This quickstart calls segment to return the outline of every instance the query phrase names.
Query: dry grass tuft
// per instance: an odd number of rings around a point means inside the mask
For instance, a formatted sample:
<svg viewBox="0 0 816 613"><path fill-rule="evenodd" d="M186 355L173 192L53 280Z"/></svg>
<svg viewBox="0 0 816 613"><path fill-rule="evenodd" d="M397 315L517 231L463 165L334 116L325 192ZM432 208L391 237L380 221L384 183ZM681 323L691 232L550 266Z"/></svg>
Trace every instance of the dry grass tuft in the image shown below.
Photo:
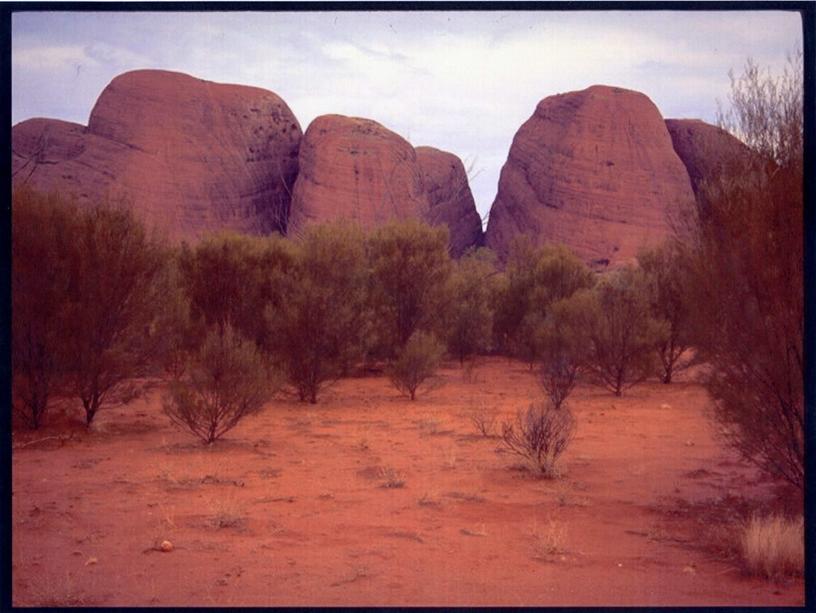
<svg viewBox="0 0 816 613"><path fill-rule="evenodd" d="M88 598L77 586L73 576L66 571L64 580L60 577L52 577L34 584L30 598L15 604L19 606L56 607L76 607L91 606L95 604L93 600Z"/></svg>
<svg viewBox="0 0 816 613"><path fill-rule="evenodd" d="M533 542L534 558L545 558L552 555L561 554L565 552L564 545L566 538L566 527L560 522L553 520L549 520L542 524L534 523L528 533Z"/></svg>
<svg viewBox="0 0 816 613"><path fill-rule="evenodd" d="M494 412L490 412L483 403L479 408L473 411L469 418L474 427L480 435L487 438L491 438L496 436L496 427L498 415Z"/></svg>
<svg viewBox="0 0 816 613"><path fill-rule="evenodd" d="M455 469L457 462L457 449L453 444L443 450L444 460L444 465L446 469Z"/></svg>
<svg viewBox="0 0 816 613"><path fill-rule="evenodd" d="M425 492L418 500L418 505L422 506L433 507L437 508L443 506L436 492Z"/></svg>
<svg viewBox="0 0 816 613"><path fill-rule="evenodd" d="M740 536L740 549L747 571L752 574L774 579L786 576L802 575L804 568L804 517L789 519L776 515L761 517L755 515L745 524Z"/></svg>
<svg viewBox="0 0 816 613"><path fill-rule="evenodd" d="M486 501L486 498L477 492L467 492L453 491L445 494L445 496L461 501L466 502L471 502L482 503Z"/></svg>
<svg viewBox="0 0 816 613"><path fill-rule="evenodd" d="M426 418L420 420L416 422L422 436L432 435L431 436L440 434L441 430L440 429L441 424L439 420L434 419L430 418Z"/></svg>
<svg viewBox="0 0 816 613"><path fill-rule="evenodd" d="M391 489L396 489L404 487L405 483L404 475L399 471L391 467L381 467L378 472L378 477L381 481L381 487Z"/></svg>
<svg viewBox="0 0 816 613"><path fill-rule="evenodd" d="M242 528L246 522L245 513L239 504L233 499L228 498L226 499L215 499L210 504L211 513L208 522L210 526L217 529L232 528Z"/></svg>
<svg viewBox="0 0 816 613"><path fill-rule="evenodd" d="M462 534L467 536L482 537L488 536L484 523L477 525L474 529L462 528L460 531Z"/></svg>

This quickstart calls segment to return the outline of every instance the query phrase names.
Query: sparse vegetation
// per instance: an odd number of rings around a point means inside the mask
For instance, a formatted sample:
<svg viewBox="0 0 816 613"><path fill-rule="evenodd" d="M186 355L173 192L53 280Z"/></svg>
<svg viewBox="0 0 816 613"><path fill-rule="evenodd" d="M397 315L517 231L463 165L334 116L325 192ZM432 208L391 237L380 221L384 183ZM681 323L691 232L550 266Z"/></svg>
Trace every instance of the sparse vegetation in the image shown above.
<svg viewBox="0 0 816 613"><path fill-rule="evenodd" d="M217 529L231 529L242 528L246 522L245 514L235 500L229 498L225 499L217 498L210 503L210 513L207 522L210 527Z"/></svg>
<svg viewBox="0 0 816 613"><path fill-rule="evenodd" d="M449 469L453 469L456 467L458 456L457 448L453 445L449 445L443 452L444 456L444 464L445 468Z"/></svg>
<svg viewBox="0 0 816 613"><path fill-rule="evenodd" d="M533 403L525 410L518 411L515 421L502 423L502 441L509 450L523 458L531 470L547 478L554 478L560 475L556 465L559 458L569 445L575 430L575 419L571 412L565 407L558 409L547 403Z"/></svg>
<svg viewBox="0 0 816 613"><path fill-rule="evenodd" d="M480 537L484 537L488 536L485 525L486 524L482 523L473 528L463 528L459 531L464 535L469 536Z"/></svg>

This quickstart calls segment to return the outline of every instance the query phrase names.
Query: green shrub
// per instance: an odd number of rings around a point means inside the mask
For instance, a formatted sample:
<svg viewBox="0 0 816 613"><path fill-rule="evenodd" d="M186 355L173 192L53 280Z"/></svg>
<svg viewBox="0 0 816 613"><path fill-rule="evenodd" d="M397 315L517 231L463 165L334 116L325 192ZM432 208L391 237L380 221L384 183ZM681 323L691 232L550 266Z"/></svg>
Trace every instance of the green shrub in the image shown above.
<svg viewBox="0 0 816 613"><path fill-rule="evenodd" d="M692 361L689 357L691 324L690 320L691 316L687 293L683 287L683 277L679 255L670 243L663 246L642 252L638 256L638 262L645 275L652 315L656 319L665 321L667 325L667 333L659 338L656 347L663 371L662 381L667 384L671 383L673 376L691 365Z"/></svg>
<svg viewBox="0 0 816 613"><path fill-rule="evenodd" d="M293 265L286 278L281 280L281 302L277 305L270 305L266 310L266 322L272 352L282 365L300 400L315 403L320 389L343 375L353 363L362 358L368 323L366 304L368 275L366 266L363 236L359 230L347 224L334 223L318 226L311 226L293 247Z"/></svg>
<svg viewBox="0 0 816 613"><path fill-rule="evenodd" d="M448 312L447 334L449 352L458 358L461 364L469 356L488 350L491 344L492 324L492 307L491 303L492 281L496 272L491 251L480 249L464 256L456 262L451 277L451 303Z"/></svg>
<svg viewBox="0 0 816 613"><path fill-rule="evenodd" d="M377 339L375 350L384 357L393 358L404 346L416 330L437 331L441 335L446 316L446 306L450 304L448 279L451 272L451 262L448 252L448 233L446 227L432 227L424 223L412 220L404 222L393 222L376 230L367 242L371 276L370 309Z"/></svg>
<svg viewBox="0 0 816 613"><path fill-rule="evenodd" d="M589 351L585 364L595 383L608 389L620 397L624 391L658 372L654 347L667 333L665 323L654 319L651 314L645 280L641 271L633 268L624 268L610 274L592 291L583 290L575 298L590 340Z"/></svg>
<svg viewBox="0 0 816 613"><path fill-rule="evenodd" d="M541 355L539 359L539 382L555 408L560 408L577 384L579 374L587 361L591 344L585 318L587 313L580 293L553 303L540 329L536 331L537 335L536 341L541 349Z"/></svg>
<svg viewBox="0 0 816 613"><path fill-rule="evenodd" d="M183 245L178 260L180 279L190 302L190 315L193 323L198 322L207 327L216 326L221 330L226 326L232 326L263 348L268 340L263 316L264 308L269 305L280 306L283 282L293 267L292 244L276 235L268 237L253 237L229 233L220 233L204 240L193 248Z"/></svg>
<svg viewBox="0 0 816 613"><path fill-rule="evenodd" d="M444 352L444 347L433 334L420 331L413 334L389 369L389 376L392 383L399 391L414 400L417 390L432 377L441 362Z"/></svg>
<svg viewBox="0 0 816 613"><path fill-rule="evenodd" d="M187 367L185 377L172 382L162 407L173 423L187 430L207 444L211 444L237 425L242 418L258 411L268 399L274 390L269 368L253 342L242 337L228 325L220 331L211 331Z"/></svg>
<svg viewBox="0 0 816 613"><path fill-rule="evenodd" d="M593 275L581 261L565 247L557 245L534 246L527 237L521 237L513 243L504 277L500 284L502 288L497 300L494 329L497 345L501 350L527 362L532 368L541 355L539 332L550 305L559 300L569 297L578 290L592 287L595 281Z"/></svg>
<svg viewBox="0 0 816 613"><path fill-rule="evenodd" d="M102 404L127 401L132 395L130 379L147 374L152 365L160 339L156 323L159 314L156 282L167 260L167 250L157 239L148 236L143 226L125 205L104 204L80 211L73 233L69 259L69 287L65 303L66 369L68 390L80 398L85 411L86 423L90 425Z"/></svg>
<svg viewBox="0 0 816 613"><path fill-rule="evenodd" d="M45 195L18 189L13 193L12 256L11 264L12 316L11 324L12 386L13 405L17 413L35 430L43 423L51 394L65 375L67 357L66 346L66 302L71 281L70 254L75 236L76 209L55 194Z"/></svg>

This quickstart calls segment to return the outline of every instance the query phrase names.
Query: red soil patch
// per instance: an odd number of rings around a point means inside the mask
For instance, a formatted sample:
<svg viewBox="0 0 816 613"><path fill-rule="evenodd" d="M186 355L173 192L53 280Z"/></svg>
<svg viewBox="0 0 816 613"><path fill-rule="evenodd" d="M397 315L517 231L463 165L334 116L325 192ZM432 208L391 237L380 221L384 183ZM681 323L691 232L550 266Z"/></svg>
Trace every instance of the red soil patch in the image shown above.
<svg viewBox="0 0 816 613"><path fill-rule="evenodd" d="M745 501L772 501L773 490L718 443L706 414L706 393L694 383L644 384L620 399L596 388L580 387L570 399L578 421L577 437L563 458L564 478L554 481L537 480L516 467L517 458L499 451L499 440L477 436L468 414L481 403L506 417L538 394L533 377L519 364L495 358L481 363L468 378L456 366L442 370L443 386L411 402L397 395L384 377L343 379L315 406L277 400L208 449L173 427L161 412L160 388L127 406L102 412L94 432L82 432L62 445L54 439L13 451L13 600L16 605L650 605L802 605L804 592L801 579L778 584L746 577L706 542L707 531ZM175 546L169 554L156 550L165 538ZM28 439L58 434L54 426Z"/></svg>

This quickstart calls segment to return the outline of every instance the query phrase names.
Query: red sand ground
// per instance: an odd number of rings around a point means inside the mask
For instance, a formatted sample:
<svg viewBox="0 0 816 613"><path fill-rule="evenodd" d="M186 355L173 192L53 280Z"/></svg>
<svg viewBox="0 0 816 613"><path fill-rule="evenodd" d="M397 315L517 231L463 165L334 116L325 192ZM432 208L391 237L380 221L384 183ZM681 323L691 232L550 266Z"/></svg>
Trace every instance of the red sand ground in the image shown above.
<svg viewBox="0 0 816 613"><path fill-rule="evenodd" d="M129 405L100 413L97 426L61 446L53 440L18 448L13 455L13 603L20 605L802 605L804 589L801 579L779 584L747 577L703 541L743 499L756 501L773 496L772 490L718 443L706 415L706 393L693 383L643 384L619 399L598 388L578 388L571 400L579 424L576 437L563 459L564 478L554 481L538 480L518 469L516 457L500 450L498 439L477 436L468 415L481 404L506 416L538 394L533 377L522 365L492 358L481 362L469 377L457 365L441 370L444 385L411 402L397 395L385 377L347 378L326 392L316 406L277 400L208 449L172 426L161 411L160 388ZM15 445L58 433L57 425L43 433L19 433ZM166 538L176 546L170 554L152 548ZM402 487L382 487L388 477L404 481Z"/></svg>

